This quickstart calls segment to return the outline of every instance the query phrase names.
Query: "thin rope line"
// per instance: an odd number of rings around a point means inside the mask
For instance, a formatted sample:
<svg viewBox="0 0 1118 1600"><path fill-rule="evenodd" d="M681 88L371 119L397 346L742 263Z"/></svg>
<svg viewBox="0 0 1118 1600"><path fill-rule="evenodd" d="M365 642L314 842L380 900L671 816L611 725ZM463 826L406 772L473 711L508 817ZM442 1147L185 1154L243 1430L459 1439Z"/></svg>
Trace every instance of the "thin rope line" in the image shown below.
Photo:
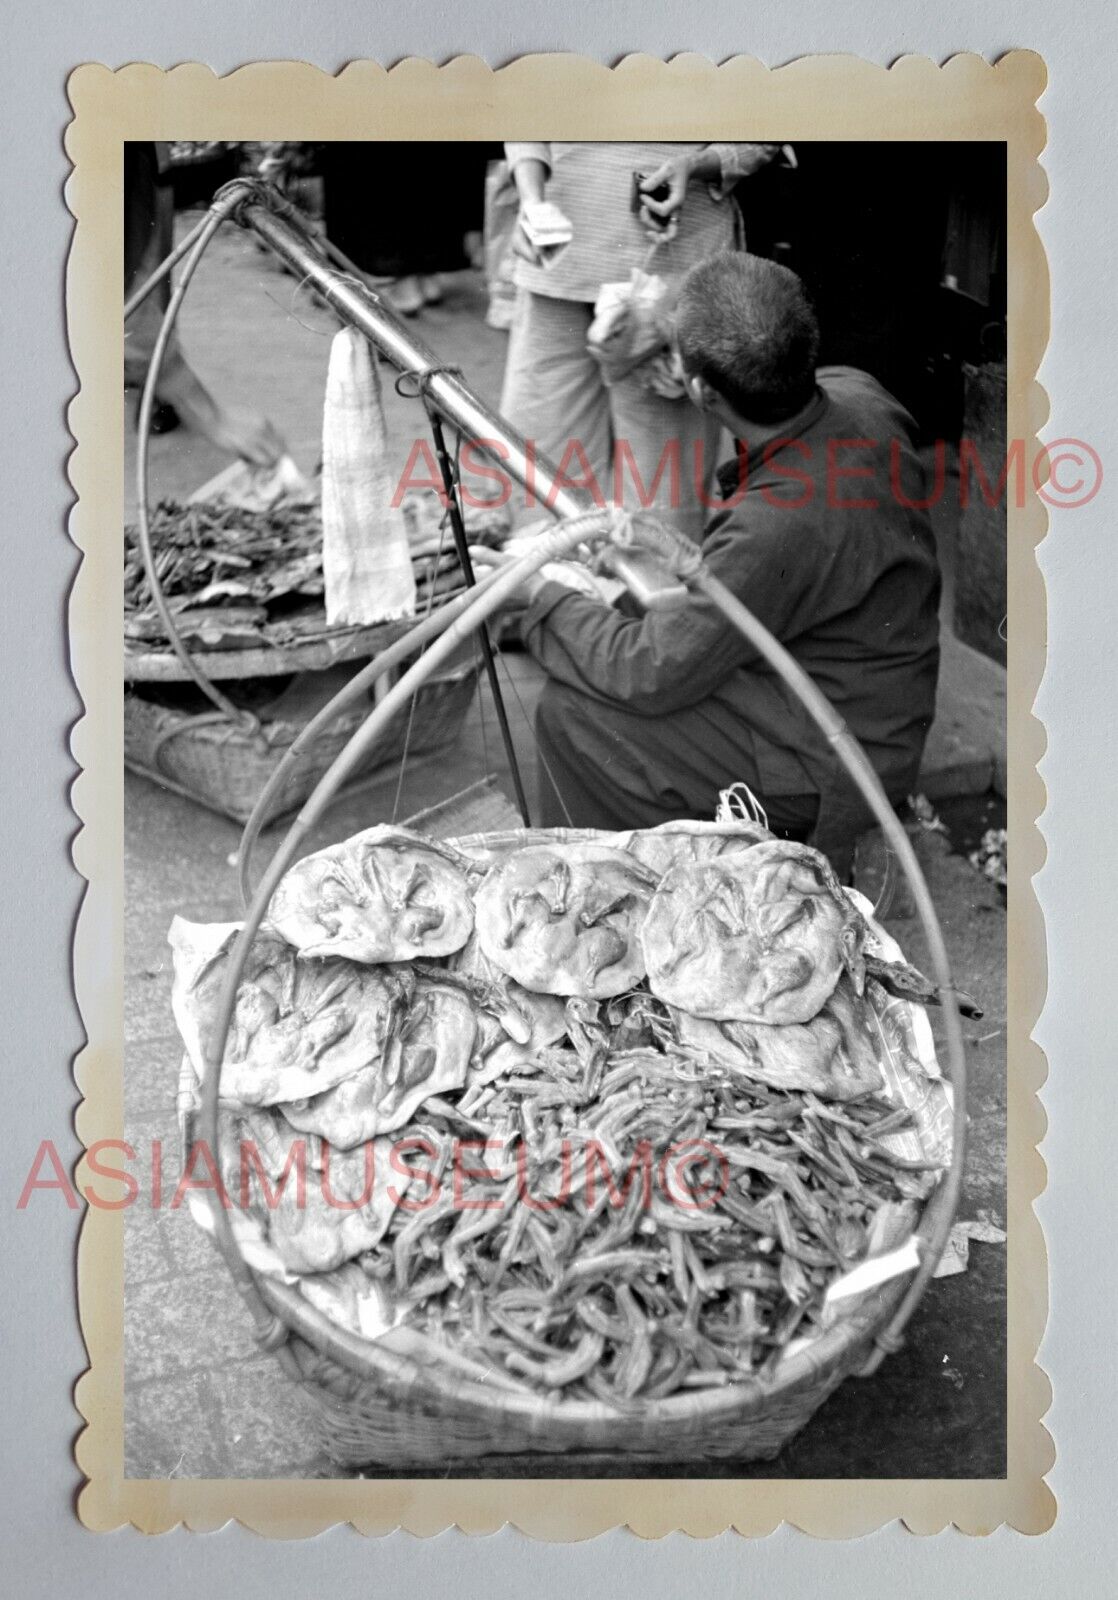
<svg viewBox="0 0 1118 1600"><path fill-rule="evenodd" d="M479 676L479 694L478 698L480 726L484 768L487 775L491 769L490 765L486 713L486 695L489 687L487 683L482 682L481 675L483 668L482 650L479 638L475 634L473 642L475 666Z"/></svg>
<svg viewBox="0 0 1118 1600"><path fill-rule="evenodd" d="M290 316L301 327L315 336L333 338L340 327L345 326L341 318L332 312L328 302L324 302L319 294L314 296L318 303L324 307L334 320L334 327L316 327L301 318L295 308L301 291L310 280L310 274L305 274L292 290L289 304L285 306L266 286L262 286L264 296L286 316Z"/></svg>
<svg viewBox="0 0 1118 1600"><path fill-rule="evenodd" d="M525 723L536 757L543 769L555 794L568 826L574 825L564 798L550 766L537 740L533 723L519 694L516 683L495 632L490 629L490 645L495 662L503 669L507 684L511 689ZM479 697L483 751L483 758L488 772L489 766L486 738L485 701L484 694ZM462 444L462 436L459 430L456 434L456 446L454 468L455 489L457 493L460 485L460 455ZM480 640L477 645L477 652L480 659Z"/></svg>
<svg viewBox="0 0 1118 1600"><path fill-rule="evenodd" d="M518 691L515 680L500 649L496 648L494 653L500 665L504 670L507 681L526 724L535 754L546 775L555 794L568 826L573 827L574 823L558 783L536 736L534 727Z"/></svg>
<svg viewBox="0 0 1118 1600"><path fill-rule="evenodd" d="M418 690L410 697L403 749L401 755L396 789L391 817L392 824L397 821L398 814L411 740ZM427 603L423 621L429 618L434 605L437 570L442 556L445 540L446 524L445 516L440 525L440 539L434 562L434 571L429 578Z"/></svg>
<svg viewBox="0 0 1118 1600"><path fill-rule="evenodd" d="M480 634L476 632L473 636L474 663L478 676L478 693L479 721L485 774L491 772L486 712L486 695L488 685L484 678L484 658ZM455 495L461 505L461 469L460 464L463 439L461 430L454 429L455 444L452 471L452 484ZM490 631L490 645L495 656L499 653L497 644ZM449 504L444 512L443 526L448 522L450 515ZM463 510L463 531L465 532L465 516ZM452 372L459 369L445 369Z"/></svg>

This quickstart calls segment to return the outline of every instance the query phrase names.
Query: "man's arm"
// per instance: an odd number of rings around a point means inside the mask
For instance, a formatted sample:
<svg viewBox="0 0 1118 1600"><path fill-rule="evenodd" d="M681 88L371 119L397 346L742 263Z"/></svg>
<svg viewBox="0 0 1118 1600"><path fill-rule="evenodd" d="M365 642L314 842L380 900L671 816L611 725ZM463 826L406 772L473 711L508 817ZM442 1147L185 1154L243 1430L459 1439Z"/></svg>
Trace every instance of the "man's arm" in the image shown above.
<svg viewBox="0 0 1118 1600"><path fill-rule="evenodd" d="M709 696L737 669L757 659L756 653L705 597L693 597L680 609L632 618L556 584L545 583L535 592L522 619L521 630L526 646L550 676L592 696L624 704L642 715L681 710ZM710 571L720 578L777 637L796 629L796 612L811 582L806 533L795 514L784 508L762 507L747 530L734 514L704 543L704 558Z"/></svg>

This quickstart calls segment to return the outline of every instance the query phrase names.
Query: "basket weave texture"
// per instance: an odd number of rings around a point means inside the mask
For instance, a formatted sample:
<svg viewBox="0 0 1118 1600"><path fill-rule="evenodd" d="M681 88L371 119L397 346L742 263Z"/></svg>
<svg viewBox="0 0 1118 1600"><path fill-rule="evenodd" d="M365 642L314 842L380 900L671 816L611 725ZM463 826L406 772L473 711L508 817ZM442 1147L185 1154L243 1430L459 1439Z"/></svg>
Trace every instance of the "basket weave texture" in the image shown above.
<svg viewBox="0 0 1118 1600"><path fill-rule="evenodd" d="M639 1403L625 1410L540 1400L537 1410L513 1417L433 1393L426 1382L426 1369L410 1363L375 1380L361 1379L294 1334L288 1342L311 1402L309 1409L319 1451L334 1467L349 1471L372 1465L424 1469L505 1456L562 1457L572 1476L589 1463L622 1460L634 1467L672 1462L733 1459L743 1463L773 1459L847 1376L856 1375L866 1362L874 1331L887 1321L898 1297L891 1294L843 1360L823 1360L795 1381L780 1377L733 1386L733 1406L713 1414L694 1397L680 1397L676 1415L668 1418Z"/></svg>
<svg viewBox="0 0 1118 1600"><path fill-rule="evenodd" d="M157 780L162 777L202 803L241 823L246 822L276 764L302 731L302 724L290 720L262 719L255 731L209 713L199 716L161 705L136 694L125 694L124 753L125 765ZM427 754L454 744L476 687L478 669L472 664L456 673L430 680L417 691L409 736L407 713L398 715L355 776L360 778L400 760L406 745L409 755ZM367 716L368 705L337 718L302 751L262 821L266 823L297 808L305 800Z"/></svg>

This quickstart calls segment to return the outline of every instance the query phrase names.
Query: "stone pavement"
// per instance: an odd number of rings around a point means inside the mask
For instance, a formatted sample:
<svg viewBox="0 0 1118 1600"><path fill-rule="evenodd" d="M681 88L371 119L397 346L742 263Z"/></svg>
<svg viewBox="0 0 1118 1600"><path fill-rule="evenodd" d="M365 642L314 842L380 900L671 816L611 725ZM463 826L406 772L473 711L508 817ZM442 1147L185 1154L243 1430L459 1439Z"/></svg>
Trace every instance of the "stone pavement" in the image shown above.
<svg viewBox="0 0 1118 1600"><path fill-rule="evenodd" d="M129 1476L308 1476L324 1470L309 1402L254 1345L250 1324L223 1264L184 1210L168 1209L179 1171L174 1103L181 1051L170 1013L170 957L165 934L175 912L201 921L234 918L240 911L231 859L240 834L235 825L131 774L126 781L124 828L126 881L125 1132L143 1164L154 1140L163 1142L164 1204L153 1209L150 1185L126 1214L125 1457ZM907 1346L870 1380L846 1383L774 1465L743 1469L746 1476L1000 1476L1004 1469L1004 1248L975 1244L968 1273L934 1284L918 1311ZM330 323L289 278L239 234L222 234L183 308L183 343L202 376L228 401L266 404L306 471L316 461ZM982 999L987 1015L969 1025L971 1138L961 1216L1004 1220L1005 1078L1005 913L998 893L934 834L917 840L961 986ZM922 786L932 799L1004 785L1004 673L946 637L941 703ZM491 702L483 688L467 717L451 764L440 758L410 764L397 802L395 774L333 808L308 849L395 815L403 818L502 767ZM497 398L505 337L484 327L481 288L464 274L444 306L424 314L418 330L446 361L460 362L482 395ZM181 431L152 441L151 468L156 495L185 496L226 463L219 451ZM540 680L531 662L512 653L506 658L524 709L510 695L510 710L533 796L534 773L527 728ZM406 441L420 430L416 410L390 392L387 399L393 438ZM911 960L925 960L917 929L905 921L889 924ZM662 1475L744 1475L735 1465L699 1469L667 1463ZM533 1472L532 1463L511 1463L486 1471ZM130 494L135 442L129 437L126 485ZM274 828L262 839L261 856L280 835Z"/></svg>
<svg viewBox="0 0 1118 1600"><path fill-rule="evenodd" d="M256 1353L250 1323L221 1261L183 1207L170 1209L180 1169L174 1101L182 1052L170 1009L171 968L166 933L175 913L197 921L233 920L241 910L231 857L240 839L238 826L140 778L127 774L125 793L125 1136L137 1152L137 1176L148 1166L152 1141L162 1141L165 1168L163 1205L151 1207L151 1186L141 1183L141 1202L126 1212L125 1415L127 1472L132 1476L307 1475L317 1462L304 1399L282 1376L273 1358ZM413 815L487 774L500 748L490 695L482 689L466 719L448 779L445 756L408 764L397 803L397 773L335 806L307 848L317 848L380 820ZM517 725L530 807L537 801L527 731L540 680L525 657L507 659L510 713ZM283 834L274 827L261 836L256 871Z"/></svg>

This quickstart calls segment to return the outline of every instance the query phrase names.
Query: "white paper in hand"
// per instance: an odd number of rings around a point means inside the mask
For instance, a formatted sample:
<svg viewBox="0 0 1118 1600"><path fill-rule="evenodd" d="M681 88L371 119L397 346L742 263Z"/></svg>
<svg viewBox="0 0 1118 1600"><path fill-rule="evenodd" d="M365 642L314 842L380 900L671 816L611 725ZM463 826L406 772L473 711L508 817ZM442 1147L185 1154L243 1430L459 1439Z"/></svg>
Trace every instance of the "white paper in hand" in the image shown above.
<svg viewBox="0 0 1118 1600"><path fill-rule="evenodd" d="M416 590L405 522L400 508L391 506L396 478L389 460L379 374L368 342L353 329L344 329L335 336L331 350L324 407L322 488L323 560L326 617L329 624L368 624L414 615Z"/></svg>
<svg viewBox="0 0 1118 1600"><path fill-rule="evenodd" d="M549 267L573 239L573 225L554 203L546 201L526 202L521 208L513 244L514 251L537 265Z"/></svg>

